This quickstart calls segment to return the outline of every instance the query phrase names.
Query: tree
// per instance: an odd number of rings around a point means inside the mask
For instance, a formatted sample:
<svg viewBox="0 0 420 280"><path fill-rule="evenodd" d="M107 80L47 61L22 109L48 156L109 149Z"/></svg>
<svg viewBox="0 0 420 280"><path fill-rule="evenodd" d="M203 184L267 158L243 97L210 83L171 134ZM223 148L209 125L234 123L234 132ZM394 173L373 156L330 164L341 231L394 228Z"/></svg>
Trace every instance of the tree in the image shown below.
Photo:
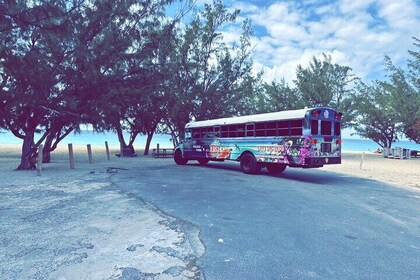
<svg viewBox="0 0 420 280"><path fill-rule="evenodd" d="M52 130L52 120L56 117L63 116L63 112L66 108L66 96L62 94L65 87L63 83L63 67L66 63L66 54L68 46L62 42L66 42L72 26L65 21L79 6L78 2L57 1L54 6L44 2L11 1L4 5L1 14L3 24L1 28L0 38L2 45L0 56L2 83L0 98L4 112L3 121L5 127L17 137L23 140L21 161L18 170L35 168L34 160L37 148ZM35 142L35 136L36 132L43 132L39 140Z"/></svg>
<svg viewBox="0 0 420 280"><path fill-rule="evenodd" d="M398 140L398 136L404 134L410 139L420 144L420 52L413 51L409 51L412 58L408 60L407 71L394 65L390 57L385 56L385 62L388 80L382 81L375 81L371 87L361 83L359 90L359 94L355 97L355 101L354 105L358 114L352 125L355 127L357 134L373 140L383 147L390 148L393 142ZM414 38L415 42L414 45L418 47L420 46L418 38Z"/></svg>
<svg viewBox="0 0 420 280"><path fill-rule="evenodd" d="M263 89L264 107L263 112L272 112L286 110L298 109L304 107L304 102L302 98L298 93L298 90L295 88L290 88L283 78L280 82L274 81L270 83L263 83Z"/></svg>
<svg viewBox="0 0 420 280"><path fill-rule="evenodd" d="M177 43L178 45L176 59L179 62L170 84L174 85L169 98L169 108L165 122L167 128L172 134L174 144L178 144L178 138L183 136L184 125L192 119L200 120L241 114L242 108L238 108L244 98L241 83L249 79L252 66L250 40L251 29L248 21L243 22L242 34L239 40L239 45L229 45L223 42L223 36L221 32L224 26L235 21L240 10L229 12L220 0L216 0L211 4L205 4L203 12L195 14L192 21L188 25Z"/></svg>
<svg viewBox="0 0 420 280"><path fill-rule="evenodd" d="M231 115L248 115L261 113L265 112L265 106L263 83L262 79L263 71L254 76L252 73L246 74L237 85L234 89L236 93L237 99L234 104L233 108L237 111Z"/></svg>
<svg viewBox="0 0 420 280"><path fill-rule="evenodd" d="M394 102L398 96L398 92L386 82L375 81L371 86L361 83L358 86L358 93L354 95L353 101L357 117L353 120L351 125L353 126L357 134L365 138L371 139L383 148L391 148L393 142L398 141L398 132L400 129L398 113L394 109Z"/></svg>
<svg viewBox="0 0 420 280"><path fill-rule="evenodd" d="M136 66L137 61L133 62L131 50L136 47L138 41L132 38L141 38L144 34L142 27L146 25L152 25L162 11L162 7L171 0L145 2L140 5L136 0L113 1L109 0L84 2L86 1L61 0L51 4L47 1L12 1L2 6L1 16L2 21L0 38L2 42L0 52L1 85L0 105L5 113L2 117L2 124L17 137L23 139L22 157L18 169L31 169L35 167L34 160L38 145L46 139L44 148L47 156L62 139L83 122L92 122L96 125L102 123L101 111L97 109L97 101L102 99L104 94L133 80L128 78L141 76L141 68ZM42 132L40 139L35 143L36 132Z"/></svg>
<svg viewBox="0 0 420 280"><path fill-rule="evenodd" d="M48 133L45 139L42 156L43 156L42 163L50 163L51 159L51 153L57 148L59 143L68 135L75 130L79 131L79 125L80 121L78 116L71 115L67 114L63 114L63 115L55 117L51 120L50 128ZM71 119L75 120L71 123Z"/></svg>
<svg viewBox="0 0 420 280"><path fill-rule="evenodd" d="M102 111L104 124L102 126L103 129L111 129L117 132L118 139L123 149L123 156L131 156L135 154L134 145L134 141L139 134L148 134L145 150L147 155L151 140L156 129L164 114L165 101L161 92L159 95L159 89L161 77L159 73L154 73L158 76L149 76L144 73L140 77L133 77L134 80L126 79L120 86L114 85L110 88L108 94L97 104ZM124 132L129 133L129 139L125 140Z"/></svg>
<svg viewBox="0 0 420 280"><path fill-rule="evenodd" d="M411 57L408 61L408 73L401 75L401 69L395 69L395 67L391 67L392 74L391 78L394 84L404 86L404 90L401 90L404 94L402 109L398 111L401 113L401 120L403 124L403 133L410 139L414 141L418 144L420 144L420 51L408 50ZM419 49L420 47L420 39L413 37L415 46ZM406 79L403 79L404 75Z"/></svg>
<svg viewBox="0 0 420 280"><path fill-rule="evenodd" d="M419 143L420 139L420 93L419 89L415 87L415 83L411 83L409 75L400 68L394 66L390 58L386 55L385 60L388 73L389 81L381 82L387 91L395 92L394 99L390 101L395 112L398 117L399 128L399 132L406 135L410 139Z"/></svg>
<svg viewBox="0 0 420 280"><path fill-rule="evenodd" d="M135 154L134 142L139 133L148 135L145 151L146 155L155 130L163 116L164 99L162 93L165 87L165 82L170 74L166 69L167 58L172 50L173 32L174 22L166 20L163 13L164 7L161 3L153 9L154 13L143 13L145 18L132 29L137 31L127 39L128 43L125 51L121 53L119 58L103 75L108 82L108 86L105 90L106 94L103 100L99 100L98 105L105 121L104 128L116 130L120 144L123 148L123 155L129 156ZM128 140L124 139L124 131L130 135Z"/></svg>
<svg viewBox="0 0 420 280"><path fill-rule="evenodd" d="M323 54L323 60L322 61L314 57L307 68L304 68L299 64L296 71L297 78L295 83L300 94L303 102L307 106L328 106L344 113L342 123L344 127L348 125L350 121L354 116L351 104L352 85L358 79L351 73L352 69L347 66L343 66L331 63L331 56Z"/></svg>

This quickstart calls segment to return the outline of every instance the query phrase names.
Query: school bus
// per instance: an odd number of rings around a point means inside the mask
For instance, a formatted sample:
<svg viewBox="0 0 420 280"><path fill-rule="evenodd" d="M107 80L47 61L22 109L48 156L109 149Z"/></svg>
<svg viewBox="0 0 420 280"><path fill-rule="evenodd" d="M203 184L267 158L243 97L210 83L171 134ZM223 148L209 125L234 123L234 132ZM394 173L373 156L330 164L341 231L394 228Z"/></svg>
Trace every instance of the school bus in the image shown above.
<svg viewBox="0 0 420 280"><path fill-rule="evenodd" d="M202 166L211 161L218 161L231 160L239 162L243 172L249 174L256 174L263 168L267 168L269 173L276 174L283 172L287 167L318 168L328 164L341 164L341 125L342 113L326 107L317 107L295 110L291 110L269 113L191 122L185 126L185 138L175 150L174 160L177 165L184 165L191 160L197 160Z"/></svg>

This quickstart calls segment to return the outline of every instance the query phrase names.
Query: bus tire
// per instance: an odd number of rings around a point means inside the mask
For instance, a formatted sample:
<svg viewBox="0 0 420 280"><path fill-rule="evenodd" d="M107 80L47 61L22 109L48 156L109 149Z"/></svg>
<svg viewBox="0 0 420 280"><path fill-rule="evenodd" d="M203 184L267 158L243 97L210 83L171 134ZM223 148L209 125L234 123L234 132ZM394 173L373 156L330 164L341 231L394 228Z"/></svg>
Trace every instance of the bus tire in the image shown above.
<svg viewBox="0 0 420 280"><path fill-rule="evenodd" d="M246 174L256 174L260 171L261 167L257 162L257 161L254 155L250 153L246 153L241 156L240 161L241 170Z"/></svg>
<svg viewBox="0 0 420 280"><path fill-rule="evenodd" d="M279 174L281 174L286 169L286 165L284 164L277 164L273 163L275 164L268 164L266 167L269 173L274 175Z"/></svg>
<svg viewBox="0 0 420 280"><path fill-rule="evenodd" d="M174 160L177 165L185 165L188 161L188 159L184 158L182 155L182 154L181 150L177 149L179 150L176 150L174 156Z"/></svg>
<svg viewBox="0 0 420 280"><path fill-rule="evenodd" d="M200 165L206 165L209 161L209 159L201 158L203 159L199 159L197 160Z"/></svg>

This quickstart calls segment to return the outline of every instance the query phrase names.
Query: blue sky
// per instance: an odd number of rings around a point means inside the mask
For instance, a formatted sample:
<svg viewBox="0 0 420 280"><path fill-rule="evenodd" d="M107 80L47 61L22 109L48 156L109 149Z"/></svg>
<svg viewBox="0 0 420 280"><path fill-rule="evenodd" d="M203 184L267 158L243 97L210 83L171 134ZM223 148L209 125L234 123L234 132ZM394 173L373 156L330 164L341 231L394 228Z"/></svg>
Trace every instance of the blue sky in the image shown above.
<svg viewBox="0 0 420 280"><path fill-rule="evenodd" d="M237 25L228 26L224 32L225 41L233 42L238 40L240 33L240 24L244 18L251 19L254 30L253 45L255 46L254 55L255 71L264 70L264 79L268 81L284 79L290 83L295 77L295 71L298 64L306 66L313 56L321 57L323 52L331 55L334 63L350 66L357 76L367 81L374 79L385 79L384 62L384 56L388 54L396 65L403 66L409 56L407 50L414 49L412 36L420 38L420 0L339 0L335 1L323 0L291 1L286 0L280 1L269 0L265 1L254 0L242 1L224 0L225 5L232 9L237 8L241 10ZM212 1L198 0L197 5Z"/></svg>

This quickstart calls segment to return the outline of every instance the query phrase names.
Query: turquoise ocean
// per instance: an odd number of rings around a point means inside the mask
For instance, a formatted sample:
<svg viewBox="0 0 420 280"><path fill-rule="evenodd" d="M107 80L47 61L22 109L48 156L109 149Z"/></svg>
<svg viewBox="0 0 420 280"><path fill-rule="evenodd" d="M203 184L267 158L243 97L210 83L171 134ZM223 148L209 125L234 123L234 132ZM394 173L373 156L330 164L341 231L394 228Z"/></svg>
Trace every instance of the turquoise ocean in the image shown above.
<svg viewBox="0 0 420 280"><path fill-rule="evenodd" d="M90 143L93 146L104 146L106 140L111 148L118 149L119 145L118 139L115 133L111 132L100 133L89 131L83 131L80 133L73 133L71 134L60 142L59 146L67 146L67 144L71 143L75 146L85 146ZM374 142L368 139L343 139L342 150L347 151L375 151L379 146ZM170 135L157 134L152 138L151 148L155 148L159 144L161 148L172 148L173 146ZM15 144L22 145L22 140L15 137L11 132L0 131L0 145L11 144ZM410 141L404 140L402 141L398 141L392 145L395 147L400 147L413 150L420 150L420 145ZM138 135L134 144L135 149L144 149L146 142L146 135ZM128 134L124 136L128 139Z"/></svg>

